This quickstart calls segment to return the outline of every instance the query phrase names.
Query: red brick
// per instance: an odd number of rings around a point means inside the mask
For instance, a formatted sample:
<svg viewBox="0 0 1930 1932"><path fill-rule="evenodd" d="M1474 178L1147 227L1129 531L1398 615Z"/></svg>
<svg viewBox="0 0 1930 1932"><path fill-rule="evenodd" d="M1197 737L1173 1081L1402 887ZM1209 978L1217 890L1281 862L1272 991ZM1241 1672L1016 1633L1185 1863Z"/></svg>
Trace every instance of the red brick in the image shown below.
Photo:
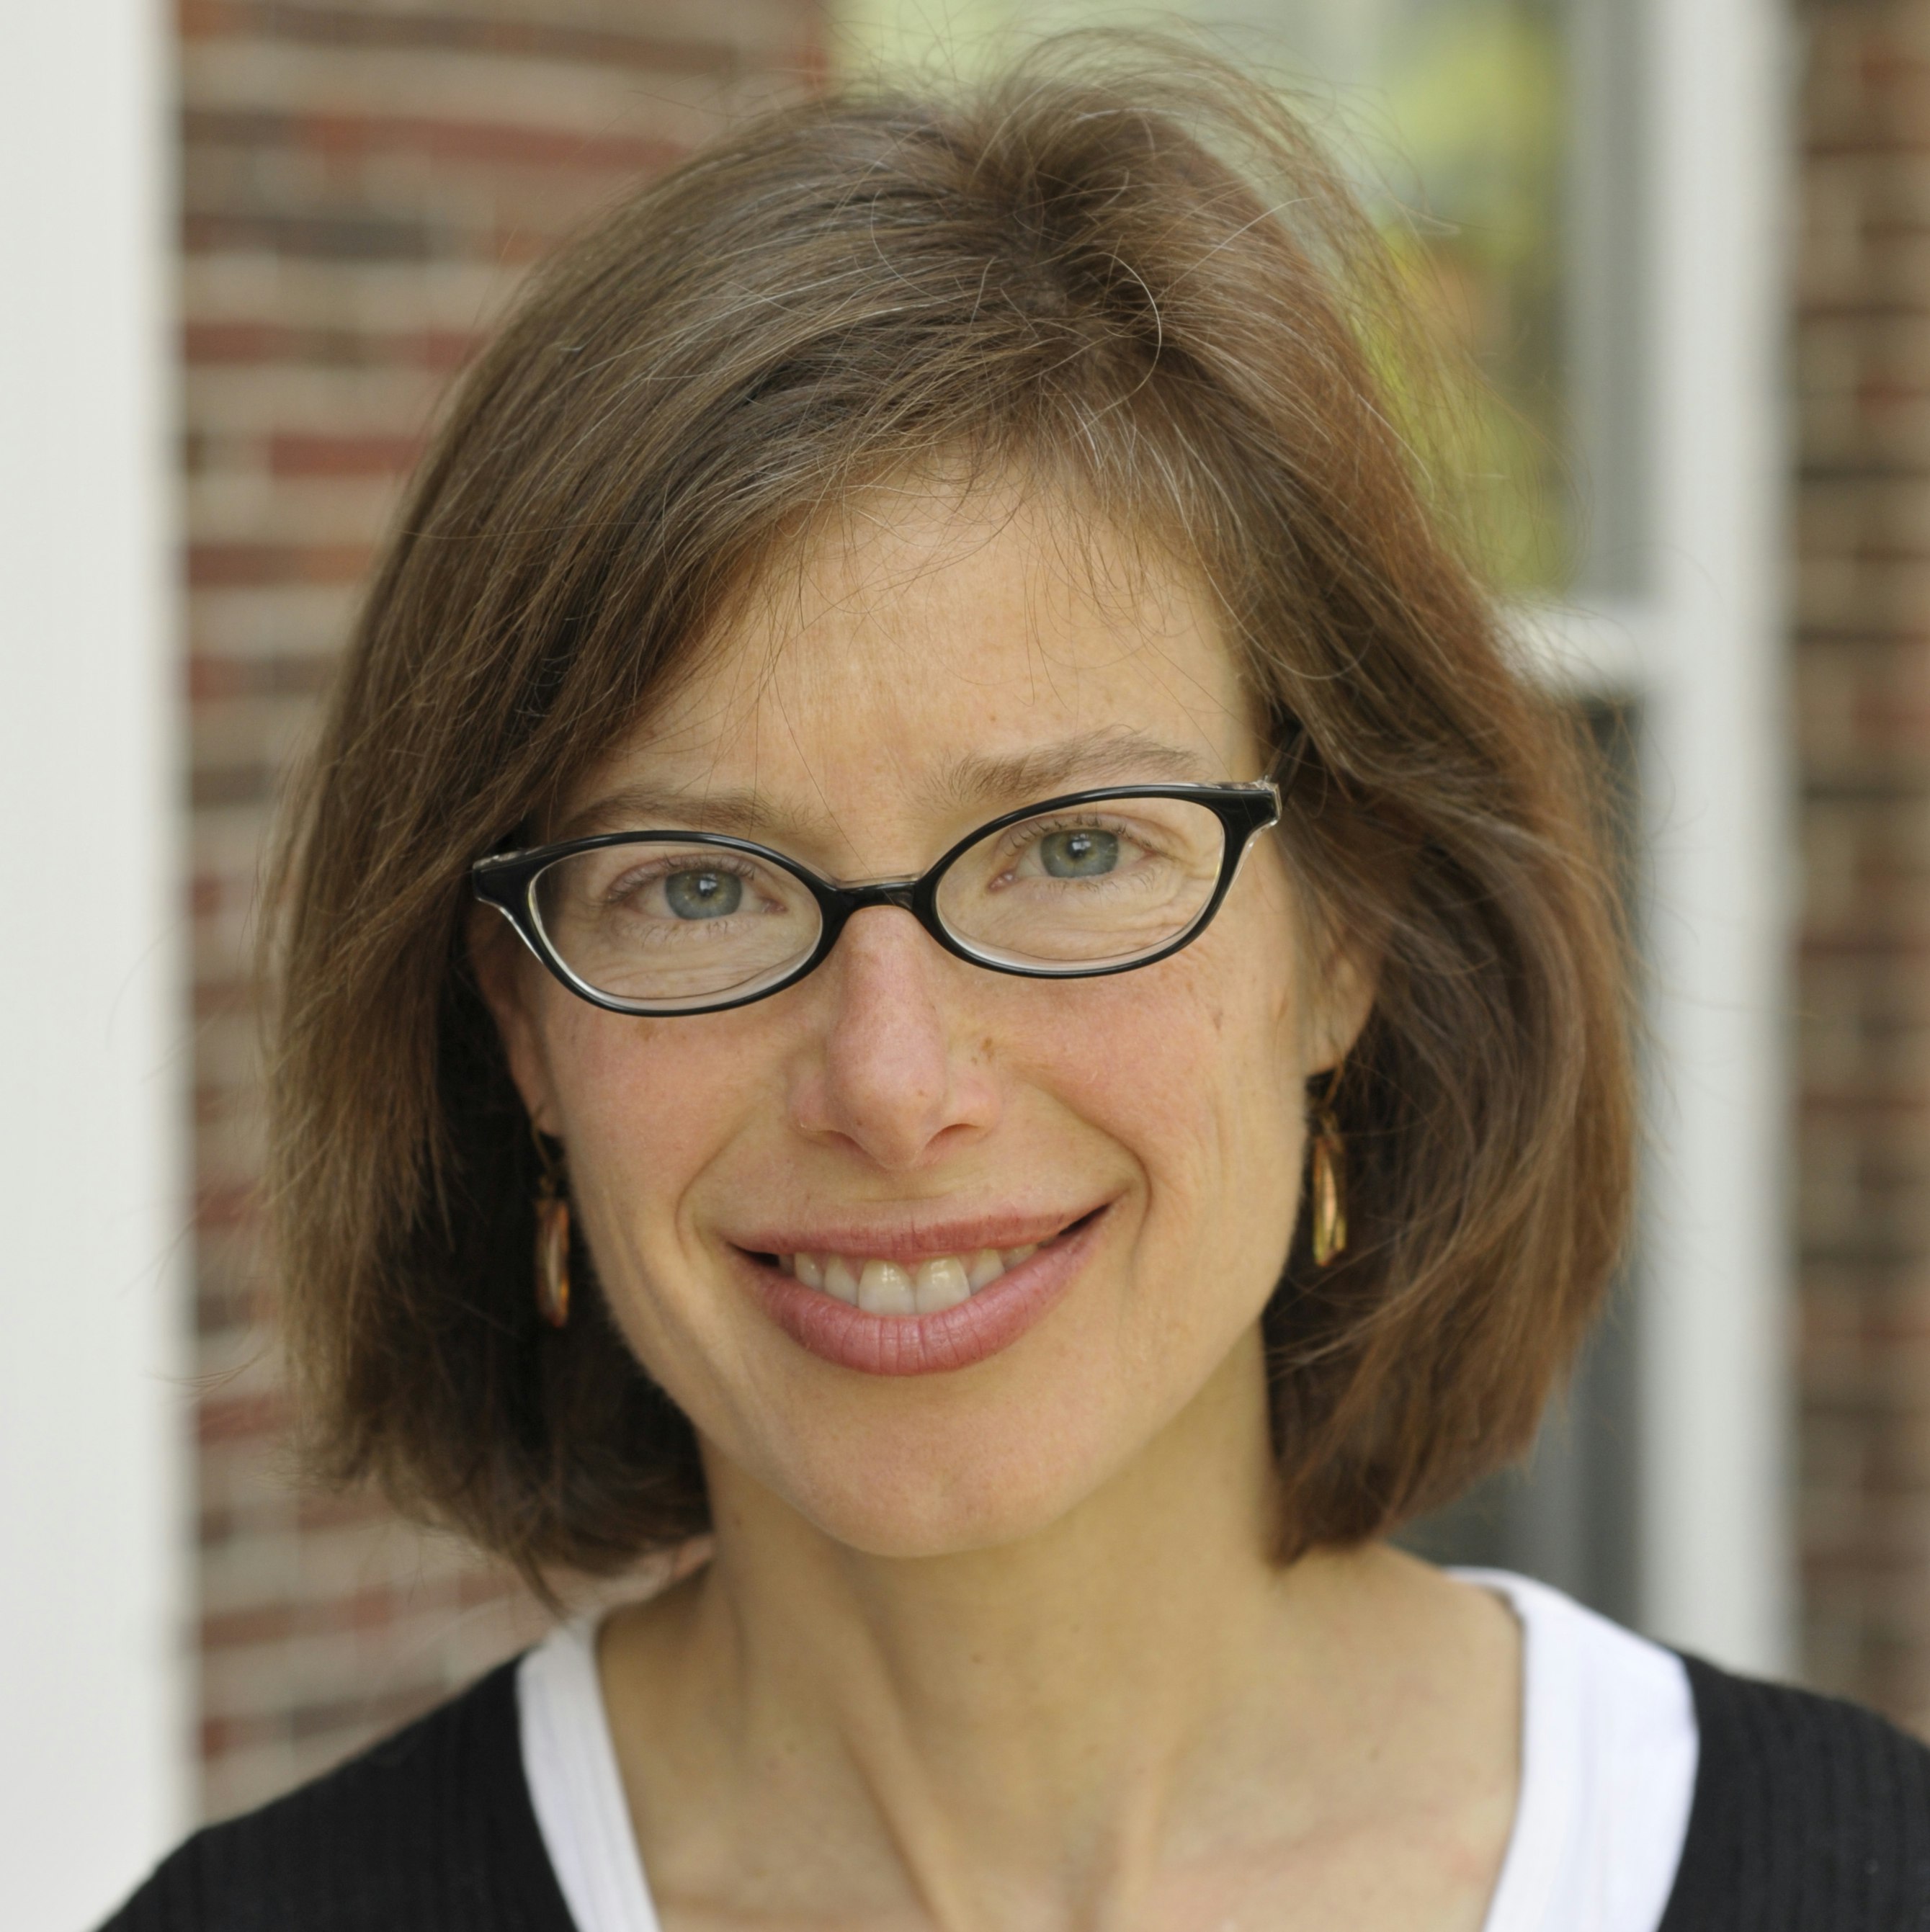
<svg viewBox="0 0 1930 1932"><path fill-rule="evenodd" d="M188 580L191 588L293 584L325 584L357 582L365 576L372 559L367 546L338 545L307 547L258 544L190 544L187 552Z"/></svg>
<svg viewBox="0 0 1930 1932"><path fill-rule="evenodd" d="M189 141L306 148L336 161L393 154L419 154L440 161L501 163L524 167L577 169L608 175L656 172L671 164L683 152L677 145L644 136L538 128L512 122L462 122L436 117L338 112L225 114L206 112L185 116L183 136Z"/></svg>
<svg viewBox="0 0 1930 1932"><path fill-rule="evenodd" d="M334 328L295 328L276 322L225 320L219 322L188 322L182 330L182 359L191 366L224 367L284 364L338 368L392 367L425 369L445 374L459 369L474 356L484 338L478 333L434 328L407 332L369 332Z"/></svg>
<svg viewBox="0 0 1930 1932"><path fill-rule="evenodd" d="M1814 1680L1920 1725L1930 1719L1930 4L1922 0L1838 6L1817 0L1802 8L1806 64L1799 130L1802 235L1796 252L1795 745L1805 878L1798 976L1795 1229L1801 1302L1799 1526L1807 1670Z"/></svg>
<svg viewBox="0 0 1930 1932"><path fill-rule="evenodd" d="M422 452L425 441L421 436L341 436L282 433L271 436L269 443L269 473L277 477L404 476L412 469Z"/></svg>

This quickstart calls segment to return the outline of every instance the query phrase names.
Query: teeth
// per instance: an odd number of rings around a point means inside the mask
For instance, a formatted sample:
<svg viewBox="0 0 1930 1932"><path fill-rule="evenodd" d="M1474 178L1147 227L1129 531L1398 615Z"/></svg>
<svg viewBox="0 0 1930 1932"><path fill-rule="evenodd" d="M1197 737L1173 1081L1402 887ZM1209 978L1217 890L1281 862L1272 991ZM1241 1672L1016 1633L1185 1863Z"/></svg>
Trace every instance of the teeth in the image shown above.
<svg viewBox="0 0 1930 1932"><path fill-rule="evenodd" d="M913 1283L916 1311L920 1314L938 1312L968 1299L972 1289L964 1265L958 1257L946 1256L920 1264Z"/></svg>
<svg viewBox="0 0 1930 1932"><path fill-rule="evenodd" d="M1005 1264L998 1252L991 1249L981 1249L974 1256L970 1263L968 1273L970 1288L975 1292L995 1280L1004 1272Z"/></svg>
<svg viewBox="0 0 1930 1932"><path fill-rule="evenodd" d="M876 1315L904 1316L917 1312L912 1278L903 1268L890 1262L866 1260L858 1282L857 1304L863 1310Z"/></svg>
<svg viewBox="0 0 1930 1932"><path fill-rule="evenodd" d="M894 1316L933 1314L958 1306L1037 1252L1039 1244L1032 1244L1003 1250L983 1249L967 1254L942 1256L921 1262L914 1270L881 1258L806 1252L777 1257L780 1268L806 1286L878 1315Z"/></svg>

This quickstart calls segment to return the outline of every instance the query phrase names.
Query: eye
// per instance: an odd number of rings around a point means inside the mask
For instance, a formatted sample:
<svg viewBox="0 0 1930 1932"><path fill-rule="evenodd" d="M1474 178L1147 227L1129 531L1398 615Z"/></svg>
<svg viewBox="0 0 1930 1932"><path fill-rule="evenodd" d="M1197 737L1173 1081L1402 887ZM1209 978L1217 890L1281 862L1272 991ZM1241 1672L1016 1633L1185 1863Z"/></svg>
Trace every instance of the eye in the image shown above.
<svg viewBox="0 0 1930 1932"><path fill-rule="evenodd" d="M662 881L663 896L671 912L679 920L702 920L729 916L739 910L743 897L743 880L734 874L709 869L680 871L668 874Z"/></svg>
<svg viewBox="0 0 1930 1932"><path fill-rule="evenodd" d="M1115 834L1096 827L1081 827L1051 832L1040 840L1037 848L1041 866L1049 875L1064 878L1084 878L1103 875L1117 868L1120 859L1119 840Z"/></svg>

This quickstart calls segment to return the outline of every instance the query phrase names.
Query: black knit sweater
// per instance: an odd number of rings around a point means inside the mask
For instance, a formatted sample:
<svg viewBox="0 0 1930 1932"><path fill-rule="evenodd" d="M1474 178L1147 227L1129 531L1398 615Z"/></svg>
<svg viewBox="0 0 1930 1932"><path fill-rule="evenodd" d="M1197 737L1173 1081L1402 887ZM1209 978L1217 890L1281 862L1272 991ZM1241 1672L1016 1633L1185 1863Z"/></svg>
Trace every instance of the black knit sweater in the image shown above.
<svg viewBox="0 0 1930 1932"><path fill-rule="evenodd" d="M103 1932L577 1932L546 1857L522 1772L514 1673L509 1664L408 1729L317 1781L251 1814L198 1832L166 1862ZM1930 1932L1930 1752L1865 1710L1807 1694L1739 1679L1692 1659L1688 1664L1702 1742L1691 1815L1678 1878L1658 1932Z"/></svg>

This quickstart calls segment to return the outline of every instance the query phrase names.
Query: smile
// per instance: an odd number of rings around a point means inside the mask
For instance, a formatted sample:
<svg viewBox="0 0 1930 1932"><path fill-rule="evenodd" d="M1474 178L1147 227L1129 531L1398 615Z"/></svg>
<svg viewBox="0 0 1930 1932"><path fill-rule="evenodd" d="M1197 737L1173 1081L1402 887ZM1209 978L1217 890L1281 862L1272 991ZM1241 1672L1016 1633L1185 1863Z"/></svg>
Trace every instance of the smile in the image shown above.
<svg viewBox="0 0 1930 1932"><path fill-rule="evenodd" d="M918 1263L912 1268L880 1258L803 1252L777 1257L782 1270L806 1285L874 1315L896 1318L942 1312L985 1289L1034 1255L1040 1244L1034 1242L1004 1250L983 1248L971 1252L943 1255Z"/></svg>
<svg viewBox="0 0 1930 1932"><path fill-rule="evenodd" d="M810 1246L773 1242L758 1250L739 1250L763 1309L791 1339L818 1358L863 1373L896 1376L956 1371L982 1360L1012 1345L1045 1315L1074 1280L1096 1243L1106 1210L1100 1208L1061 1225L1057 1232L1028 1229L1035 1238L1007 1245L963 1241L943 1251L927 1239L916 1250L901 1243L847 1239Z"/></svg>

